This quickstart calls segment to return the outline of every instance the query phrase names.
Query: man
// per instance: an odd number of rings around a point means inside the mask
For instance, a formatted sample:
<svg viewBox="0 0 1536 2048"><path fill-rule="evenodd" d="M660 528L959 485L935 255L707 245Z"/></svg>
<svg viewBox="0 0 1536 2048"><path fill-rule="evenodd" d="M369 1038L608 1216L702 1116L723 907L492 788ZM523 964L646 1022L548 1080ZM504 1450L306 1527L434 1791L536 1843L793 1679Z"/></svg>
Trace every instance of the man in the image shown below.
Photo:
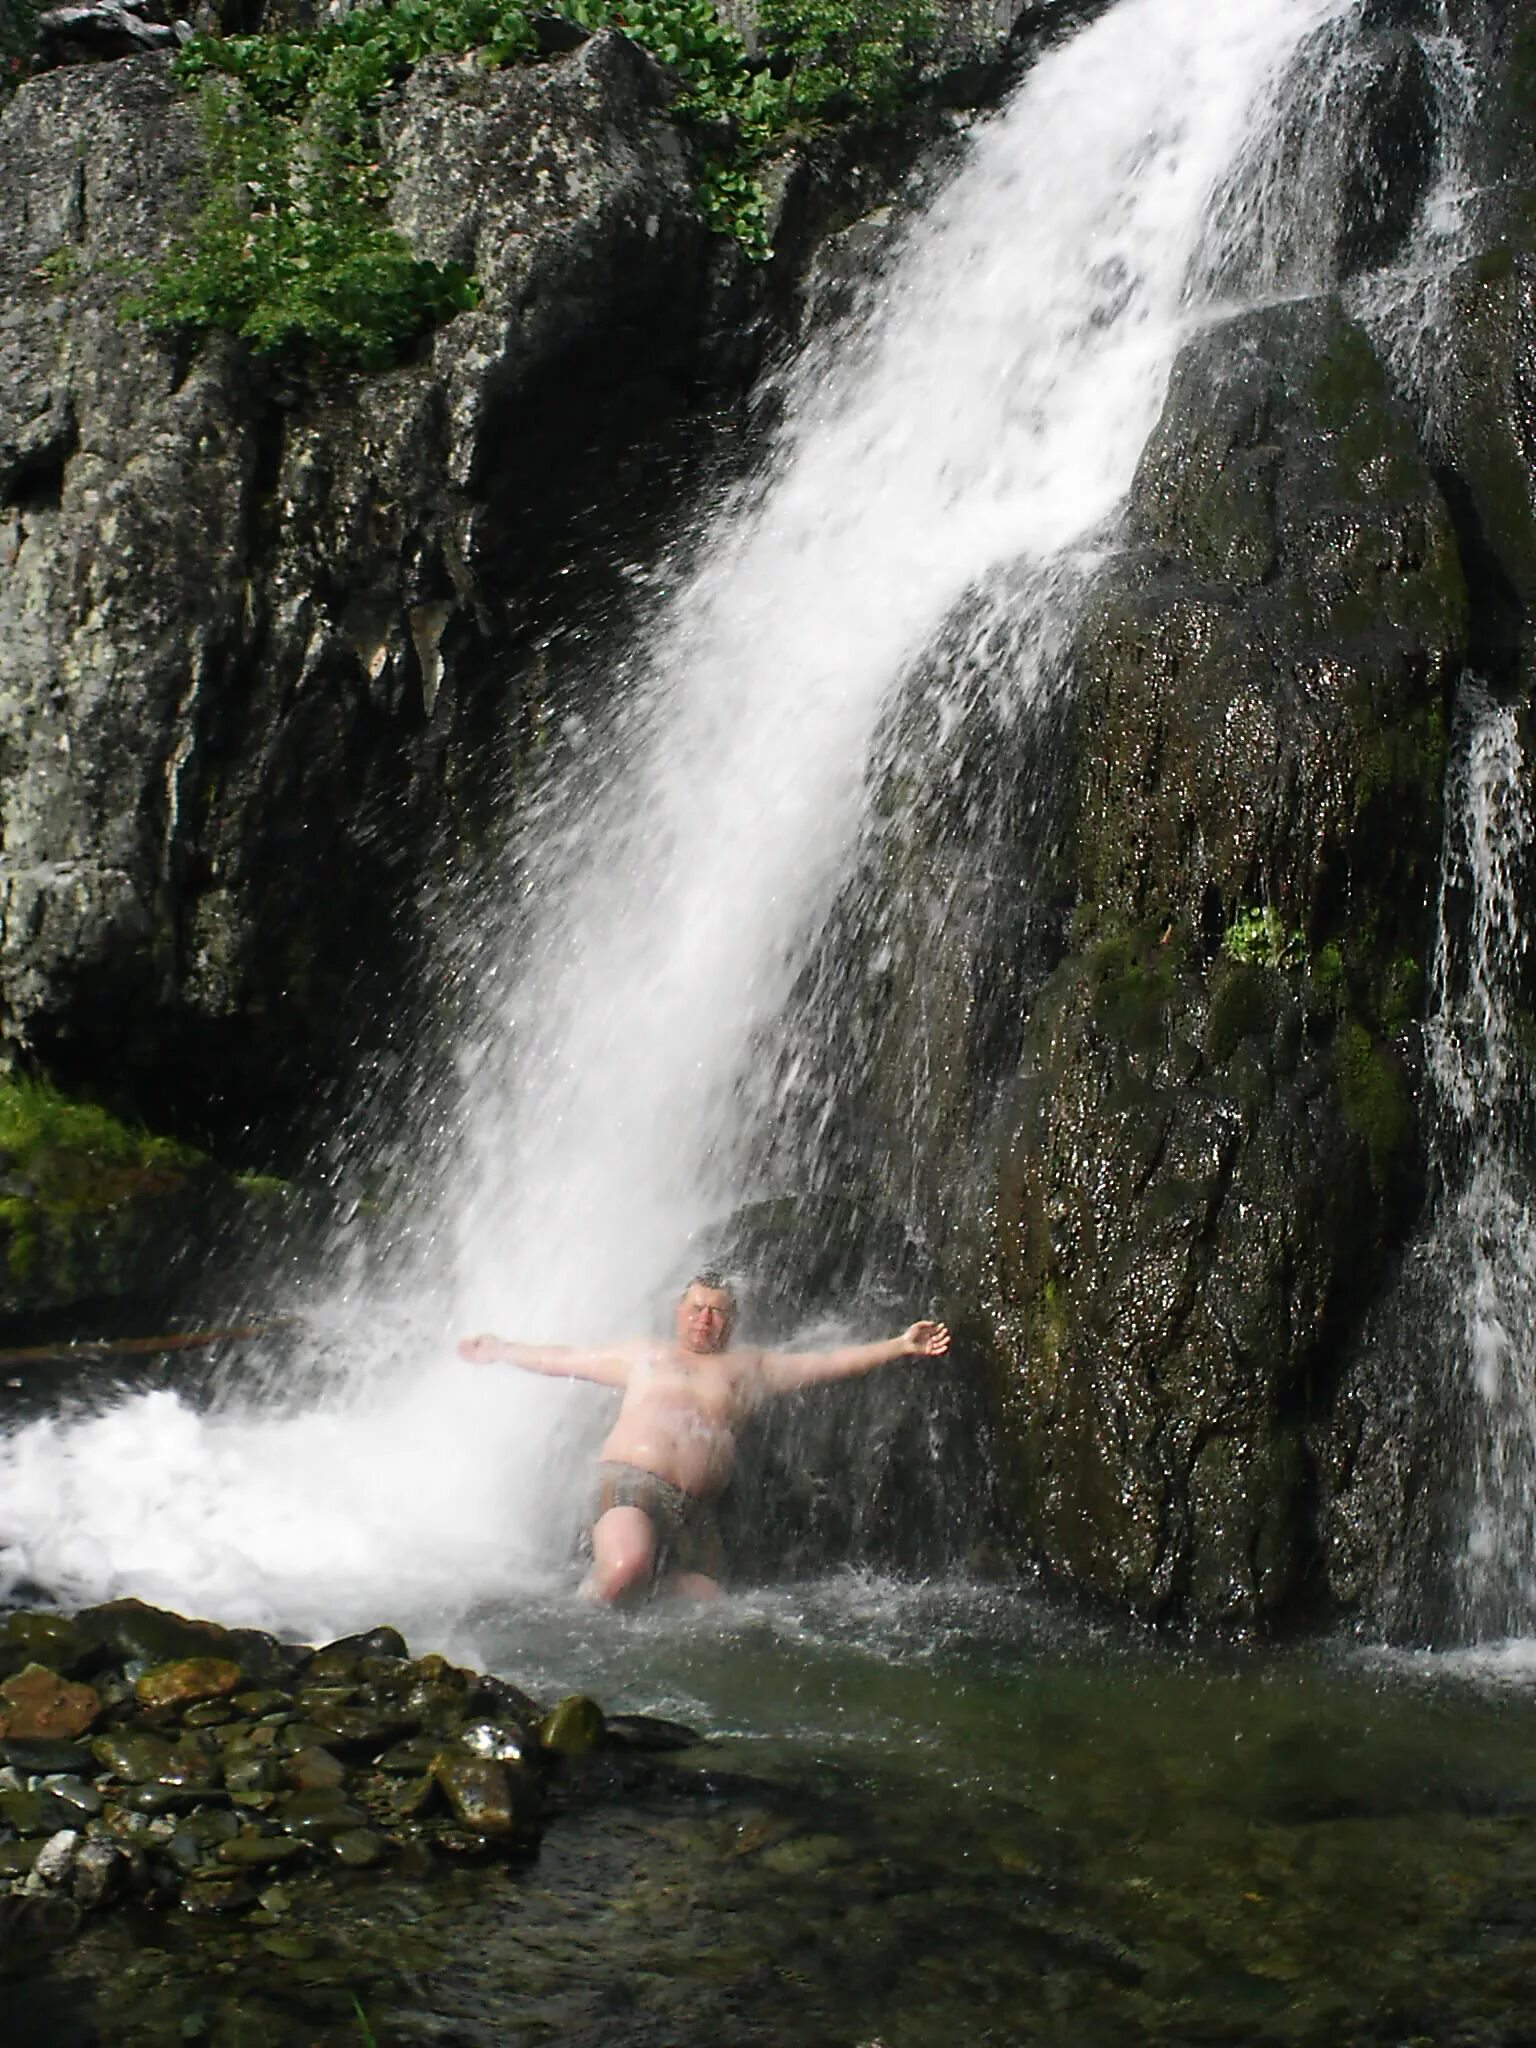
<svg viewBox="0 0 1536 2048"><path fill-rule="evenodd" d="M476 1363L505 1362L542 1374L582 1379L624 1390L619 1412L600 1451L590 1544L593 1564L581 1591L589 1598L613 1602L657 1589L687 1597L709 1599L719 1594L720 1544L712 1504L729 1481L738 1433L754 1409L771 1397L911 1358L941 1356L950 1346L949 1330L941 1323L921 1320L892 1340L802 1353L729 1348L736 1308L731 1290L713 1273L702 1273L687 1285L676 1306L674 1340L629 1342L597 1352L515 1343L487 1333L460 1340L459 1354Z"/></svg>

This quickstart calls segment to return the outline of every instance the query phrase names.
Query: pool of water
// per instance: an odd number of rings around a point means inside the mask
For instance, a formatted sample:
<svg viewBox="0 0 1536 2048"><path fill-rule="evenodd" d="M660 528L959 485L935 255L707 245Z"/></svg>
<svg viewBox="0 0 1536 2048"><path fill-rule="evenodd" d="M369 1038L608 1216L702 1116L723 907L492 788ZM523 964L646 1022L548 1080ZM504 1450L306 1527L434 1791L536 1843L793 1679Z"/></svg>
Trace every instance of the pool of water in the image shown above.
<svg viewBox="0 0 1536 2048"><path fill-rule="evenodd" d="M146 1919L104 1921L7 1991L21 2043L314 2043L610 2044L807 2043L840 2048L915 2048L979 2041L1091 2048L1104 2043L1515 2044L1536 2038L1536 1662L1520 1644L1457 1659L1419 1658L1330 1643L1279 1651L1177 1648L1066 1615L1029 1593L969 1586L917 1587L846 1577L691 1609L616 1618L554 1595L442 1620L442 1644L547 1696L581 1688L607 1704L688 1719L708 1743L646 1773L572 1782L532 1863L449 1872L424 1884L365 1877L277 1927Z"/></svg>

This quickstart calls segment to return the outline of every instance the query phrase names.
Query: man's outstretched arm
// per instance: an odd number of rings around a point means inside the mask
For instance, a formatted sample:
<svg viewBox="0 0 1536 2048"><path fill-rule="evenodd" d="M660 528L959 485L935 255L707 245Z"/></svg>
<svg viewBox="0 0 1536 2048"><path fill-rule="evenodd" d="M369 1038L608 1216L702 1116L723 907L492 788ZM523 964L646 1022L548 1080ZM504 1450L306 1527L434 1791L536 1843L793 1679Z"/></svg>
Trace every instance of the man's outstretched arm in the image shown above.
<svg viewBox="0 0 1536 2048"><path fill-rule="evenodd" d="M944 1324L932 1321L918 1321L897 1337L868 1344L841 1346L811 1353L763 1352L758 1370L764 1391L770 1394L788 1393L809 1385L858 1374L908 1359L943 1356L950 1346L950 1332Z"/></svg>
<svg viewBox="0 0 1536 2048"><path fill-rule="evenodd" d="M632 1359L624 1351L582 1351L566 1346L524 1344L487 1333L461 1338L456 1347L460 1356L473 1363L508 1363L545 1376L577 1378L613 1386L627 1386Z"/></svg>

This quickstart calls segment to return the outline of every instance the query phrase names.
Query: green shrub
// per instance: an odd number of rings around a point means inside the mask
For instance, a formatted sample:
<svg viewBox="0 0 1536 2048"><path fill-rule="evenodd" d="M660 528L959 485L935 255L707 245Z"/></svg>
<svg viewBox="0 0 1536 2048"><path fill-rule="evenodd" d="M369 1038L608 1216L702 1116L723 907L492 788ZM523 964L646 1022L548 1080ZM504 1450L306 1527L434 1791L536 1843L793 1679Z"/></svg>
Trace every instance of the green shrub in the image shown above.
<svg viewBox="0 0 1536 2048"><path fill-rule="evenodd" d="M263 352L297 348L343 365L370 369L388 363L424 331L477 301L475 282L461 267L418 260L387 220L378 128L379 97L425 56L475 51L488 67L534 58L538 47L528 12L515 0L384 0L311 30L232 38L196 37L176 62L180 79L203 90L210 189L188 235L125 311L157 327L227 328ZM771 254L760 166L783 145L835 122L883 118L897 107L931 37L933 16L923 0L763 0L756 58L706 0L565 0L558 13L589 31L616 25L676 73L682 87L673 114L693 142L700 202L707 219L757 260Z"/></svg>

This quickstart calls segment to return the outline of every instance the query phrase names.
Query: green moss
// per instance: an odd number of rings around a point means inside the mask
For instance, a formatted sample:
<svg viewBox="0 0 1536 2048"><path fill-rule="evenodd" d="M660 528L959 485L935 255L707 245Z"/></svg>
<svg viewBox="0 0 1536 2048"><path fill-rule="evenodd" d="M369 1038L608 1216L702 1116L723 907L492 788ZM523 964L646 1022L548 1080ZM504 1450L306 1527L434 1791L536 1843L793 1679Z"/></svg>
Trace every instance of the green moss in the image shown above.
<svg viewBox="0 0 1536 2048"><path fill-rule="evenodd" d="M1207 1055L1217 1067L1225 1064L1245 1037L1270 1031L1274 1026L1283 986L1276 969L1231 959L1219 963L1212 975L1209 1015L1206 1034Z"/></svg>
<svg viewBox="0 0 1536 2048"><path fill-rule="evenodd" d="M1133 1046L1147 1048L1162 1039L1166 1009L1174 991L1177 956L1169 946L1122 933L1099 940L1087 954L1083 968L1092 991L1091 1010L1094 1021L1104 1032Z"/></svg>
<svg viewBox="0 0 1536 2048"><path fill-rule="evenodd" d="M1330 1004L1340 1001L1345 993L1345 971L1342 951L1337 943L1329 942L1320 947L1308 963L1308 980L1314 995Z"/></svg>
<svg viewBox="0 0 1536 2048"><path fill-rule="evenodd" d="M1240 911L1223 934L1222 951L1237 962L1283 969L1300 966L1306 955L1305 940L1299 929L1288 928L1273 908L1253 907Z"/></svg>
<svg viewBox="0 0 1536 2048"><path fill-rule="evenodd" d="M1439 702L1426 702L1389 721L1383 721L1367 699L1352 706L1357 721L1360 765L1355 782L1355 807L1357 816L1380 796L1414 805L1413 817L1433 816L1438 809L1447 759L1448 739L1444 712Z"/></svg>
<svg viewBox="0 0 1536 2048"><path fill-rule="evenodd" d="M1390 962L1385 971L1376 1006L1383 1034L1389 1038L1396 1036L1417 1020L1422 1012L1424 980L1423 967L1412 956L1402 955Z"/></svg>
<svg viewBox="0 0 1536 2048"><path fill-rule="evenodd" d="M96 1104L69 1097L46 1080L15 1075L0 1079L0 1149L13 1173L29 1181L41 1201L55 1200L73 1207L108 1206L136 1183L155 1184L181 1180L203 1157L192 1148L130 1125Z"/></svg>
<svg viewBox="0 0 1536 2048"><path fill-rule="evenodd" d="M1380 1186L1409 1140L1412 1129L1412 1115L1405 1081L1397 1061L1358 1020L1351 1018L1341 1022L1334 1040L1335 1073L1342 1117L1347 1128L1366 1143L1373 1178Z"/></svg>
<svg viewBox="0 0 1536 2048"><path fill-rule="evenodd" d="M1475 274L1479 282L1485 284L1503 283L1509 280L1514 271L1514 254L1507 244L1500 244L1480 252L1475 264Z"/></svg>
<svg viewBox="0 0 1536 2048"><path fill-rule="evenodd" d="M1383 420L1382 405L1386 389L1383 368L1366 334L1352 323L1340 323L1314 367L1310 395L1320 425L1329 432L1380 433L1380 429L1367 423Z"/></svg>

